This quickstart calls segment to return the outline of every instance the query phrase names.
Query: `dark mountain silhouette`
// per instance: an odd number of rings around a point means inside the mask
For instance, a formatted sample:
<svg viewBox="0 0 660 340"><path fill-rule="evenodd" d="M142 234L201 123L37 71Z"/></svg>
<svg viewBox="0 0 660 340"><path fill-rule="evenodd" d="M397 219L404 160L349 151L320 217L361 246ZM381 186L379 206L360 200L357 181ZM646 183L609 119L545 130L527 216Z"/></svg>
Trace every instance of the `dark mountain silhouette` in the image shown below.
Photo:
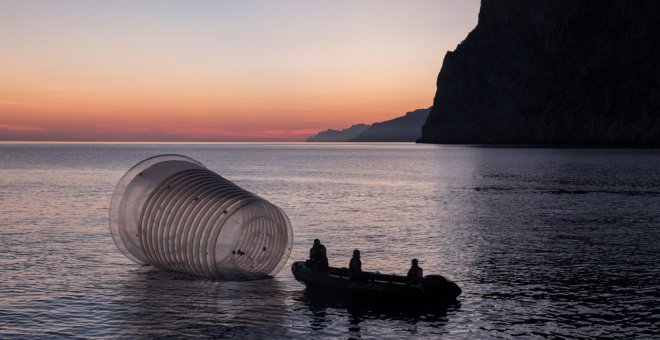
<svg viewBox="0 0 660 340"><path fill-rule="evenodd" d="M421 137L421 128L430 113L431 108L420 109L407 113L401 117L386 121L372 124L369 128L362 132L356 137L349 140L352 142L413 142Z"/></svg>
<svg viewBox="0 0 660 340"><path fill-rule="evenodd" d="M308 142L344 142L348 141L353 138L357 137L360 133L369 128L369 125L363 124L357 124L346 129L340 130L329 129L321 132L311 137L306 140Z"/></svg>
<svg viewBox="0 0 660 340"><path fill-rule="evenodd" d="M546 0L482 0L478 25L454 51L446 54L438 79L433 108L424 127L420 142L437 143L501 144L541 144L615 146L660 146L660 0L582 0L568 1Z"/></svg>

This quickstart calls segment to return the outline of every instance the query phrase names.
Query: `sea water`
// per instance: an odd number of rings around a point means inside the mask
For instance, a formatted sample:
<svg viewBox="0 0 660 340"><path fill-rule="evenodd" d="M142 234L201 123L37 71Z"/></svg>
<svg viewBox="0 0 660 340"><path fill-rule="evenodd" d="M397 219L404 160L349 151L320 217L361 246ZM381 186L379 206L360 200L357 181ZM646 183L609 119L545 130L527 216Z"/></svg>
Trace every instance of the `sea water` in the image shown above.
<svg viewBox="0 0 660 340"><path fill-rule="evenodd" d="M501 148L400 144L302 144L0 144L0 337L185 337L294 338L328 337L349 338L506 338L518 335L537 337L624 337L651 338L660 336L660 150ZM190 156L224 177L280 206L288 215L294 227L294 246L290 259L281 272L272 279L242 282L210 281L132 263L115 248L108 227L108 207L114 186L129 167L145 158L166 152ZM306 259L314 237L326 245L331 266L347 267L353 249L361 249L363 270L405 274L411 258L418 258L425 274L441 274L455 281L464 289L458 303L443 309L414 311L358 305L312 297L290 272L291 262Z"/></svg>

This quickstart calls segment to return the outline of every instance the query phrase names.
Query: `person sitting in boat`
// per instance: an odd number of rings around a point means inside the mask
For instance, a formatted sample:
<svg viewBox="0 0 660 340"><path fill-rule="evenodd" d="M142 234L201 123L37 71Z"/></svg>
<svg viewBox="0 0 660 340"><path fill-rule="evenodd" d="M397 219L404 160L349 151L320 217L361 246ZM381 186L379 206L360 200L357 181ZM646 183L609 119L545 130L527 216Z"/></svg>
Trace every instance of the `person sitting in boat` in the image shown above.
<svg viewBox="0 0 660 340"><path fill-rule="evenodd" d="M364 274L361 268L360 252L357 248L353 251L353 255L350 261L349 266L349 278L352 280L360 281L364 280Z"/></svg>
<svg viewBox="0 0 660 340"><path fill-rule="evenodd" d="M325 246L321 244L319 239L315 239L312 247L310 250L309 260L306 262L307 266L314 270L319 271L324 271L328 269L328 260Z"/></svg>
<svg viewBox="0 0 660 340"><path fill-rule="evenodd" d="M423 270L418 264L418 260L416 259L412 259L411 264L412 264L407 274L407 283L412 284L418 284L422 282L423 278Z"/></svg>

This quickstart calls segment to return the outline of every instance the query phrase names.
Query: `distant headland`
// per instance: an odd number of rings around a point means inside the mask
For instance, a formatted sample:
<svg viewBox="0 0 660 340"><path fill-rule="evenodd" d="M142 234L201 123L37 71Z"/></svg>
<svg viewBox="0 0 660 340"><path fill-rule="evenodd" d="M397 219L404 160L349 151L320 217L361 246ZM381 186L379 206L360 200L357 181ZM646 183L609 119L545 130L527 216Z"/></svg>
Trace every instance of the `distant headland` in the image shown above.
<svg viewBox="0 0 660 340"><path fill-rule="evenodd" d="M339 130L329 129L307 139L307 142L414 142L421 137L421 128L430 113L431 107L424 109L419 109L409 112L402 116L386 121L374 123L370 125L364 124L356 124L347 129Z"/></svg>
<svg viewBox="0 0 660 340"><path fill-rule="evenodd" d="M437 80L437 90L432 110L423 128L422 137L417 141L426 143L567 145L572 146L633 146L660 147L660 42L660 1L646 0L561 1L547 0L484 0L481 4L478 25L454 51L447 53Z"/></svg>
<svg viewBox="0 0 660 340"><path fill-rule="evenodd" d="M329 129L321 132L311 137L310 137L305 141L310 142L346 142L353 138L357 137L360 133L364 131L371 126L367 124L356 124L348 128L340 130Z"/></svg>

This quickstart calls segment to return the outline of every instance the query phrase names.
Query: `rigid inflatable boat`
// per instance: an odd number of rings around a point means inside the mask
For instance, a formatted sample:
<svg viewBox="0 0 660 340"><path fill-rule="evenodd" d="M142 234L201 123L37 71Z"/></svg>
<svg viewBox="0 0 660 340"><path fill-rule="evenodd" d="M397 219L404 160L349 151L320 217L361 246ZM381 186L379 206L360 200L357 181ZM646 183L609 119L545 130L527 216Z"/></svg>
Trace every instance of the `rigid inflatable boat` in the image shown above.
<svg viewBox="0 0 660 340"><path fill-rule="evenodd" d="M420 284L408 284L405 276L381 274L379 273L365 272L360 280L353 280L349 278L348 269L331 267L324 271L317 271L307 267L303 261L297 261L292 264L292 272L295 278L309 288L319 291L325 291L335 293L340 293L347 297L362 299L418 303L453 303L462 292L460 287L452 281L447 279L440 275L427 275Z"/></svg>

